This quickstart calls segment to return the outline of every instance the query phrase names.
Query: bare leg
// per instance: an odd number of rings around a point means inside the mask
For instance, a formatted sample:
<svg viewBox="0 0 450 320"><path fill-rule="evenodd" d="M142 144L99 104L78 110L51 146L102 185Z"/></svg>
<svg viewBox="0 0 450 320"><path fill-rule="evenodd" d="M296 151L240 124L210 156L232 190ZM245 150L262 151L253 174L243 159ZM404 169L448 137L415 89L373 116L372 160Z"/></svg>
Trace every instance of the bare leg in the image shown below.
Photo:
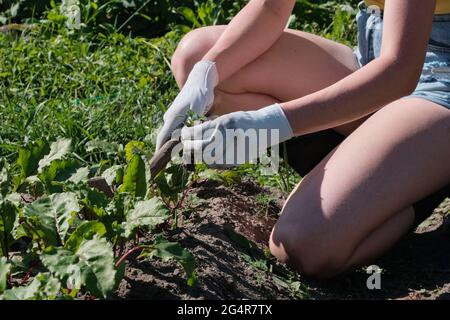
<svg viewBox="0 0 450 320"><path fill-rule="evenodd" d="M411 204L449 182L448 166L441 166L449 161L449 151L438 146L448 144L448 110L426 101L415 99L404 99L384 108L365 123L368 117L333 129L340 133L351 136L324 160L305 178L291 195L283 210L283 214L273 232L270 244L273 253L282 260L289 261L302 271L317 276L329 276L351 267L368 261L381 254L393 244L411 227L414 215ZM351 50L339 44L300 31L287 31L272 48L239 71L218 87L213 113L222 114L234 111L256 109L275 102L289 100L321 89L339 80L354 71L357 67ZM218 26L196 30L184 38L172 60L173 70L179 85L183 84L194 63L202 58L205 53L215 42L225 27ZM439 165L429 162L439 149Z"/></svg>
<svg viewBox="0 0 450 320"><path fill-rule="evenodd" d="M319 277L329 277L374 258L384 252L398 240L411 226L414 216L411 204L444 186L450 181L450 149L446 147L450 139L450 111L431 102L415 98L406 98L395 102L378 111L357 129L306 176L292 193L286 203L281 216L273 230L270 242L271 252L281 260L290 263L303 273Z"/></svg>
<svg viewBox="0 0 450 320"><path fill-rule="evenodd" d="M248 110L257 109L281 101L291 100L316 91L333 84L357 69L357 64L351 49L341 44L304 32L292 30L287 30L270 49L240 70L228 79L219 85L216 91L216 98L211 113L218 115L240 110ZM195 30L185 36L179 45L172 59L172 69L179 86L183 85L193 65L204 56L207 51L213 46L227 26L215 26ZM349 134L366 119L361 120L335 129L343 134Z"/></svg>

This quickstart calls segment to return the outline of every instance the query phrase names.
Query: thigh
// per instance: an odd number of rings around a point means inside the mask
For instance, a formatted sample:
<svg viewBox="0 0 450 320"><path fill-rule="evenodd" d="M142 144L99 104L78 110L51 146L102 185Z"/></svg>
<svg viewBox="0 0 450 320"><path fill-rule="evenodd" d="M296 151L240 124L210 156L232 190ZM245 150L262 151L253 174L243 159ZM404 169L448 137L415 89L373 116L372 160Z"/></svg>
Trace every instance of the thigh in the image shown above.
<svg viewBox="0 0 450 320"><path fill-rule="evenodd" d="M290 29L285 31L279 39L271 48L244 67L220 85L219 89L229 93L259 93L271 96L281 101L286 101L298 98L329 86L355 71L358 67L353 51L349 47L327 39L305 32Z"/></svg>
<svg viewBox="0 0 450 320"><path fill-rule="evenodd" d="M248 93L256 93L271 96L281 101L292 100L321 89L338 81L356 70L358 65L352 49L342 44L308 33L296 30L286 29L272 47L224 81L219 85L219 89L225 92L237 94ZM182 40L175 51L174 57L184 56L183 63L189 64L183 69L190 70L195 62L201 59L217 41L225 30L227 26L212 26L197 29L190 32ZM180 77L179 82L183 83L184 77Z"/></svg>
<svg viewBox="0 0 450 320"><path fill-rule="evenodd" d="M436 191L450 181L450 149L448 145L450 138L450 110L428 101L412 98L405 98L388 105L369 118L308 174L290 196L274 231L278 228L277 234L284 234L284 239L291 239L303 248L298 248L299 252L308 252L306 248L314 248L314 254L319 254L344 263L366 237L396 214L420 199ZM272 240L277 245L277 239ZM291 243L288 247L295 245Z"/></svg>
<svg viewBox="0 0 450 320"><path fill-rule="evenodd" d="M274 44L271 48L238 71L218 86L216 93L216 100L211 112L218 115L224 114L238 110L246 110L257 109L276 102L292 100L322 89L340 80L358 69L358 64L351 48L336 42L305 32L287 29ZM172 67L178 84L182 86L195 62L201 59L207 52L215 44L226 28L226 26L211 26L197 29L192 31L185 36L178 46L172 59ZM361 119L334 129L344 135L348 135L366 119Z"/></svg>

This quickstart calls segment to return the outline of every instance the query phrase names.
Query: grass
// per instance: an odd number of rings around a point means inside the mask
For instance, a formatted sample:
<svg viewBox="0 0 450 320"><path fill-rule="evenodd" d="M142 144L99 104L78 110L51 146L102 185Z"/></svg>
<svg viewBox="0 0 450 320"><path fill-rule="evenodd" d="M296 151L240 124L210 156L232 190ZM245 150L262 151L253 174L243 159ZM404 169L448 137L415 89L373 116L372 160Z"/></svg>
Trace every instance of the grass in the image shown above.
<svg viewBox="0 0 450 320"><path fill-rule="evenodd" d="M44 25L20 36L0 33L0 117L2 121L0 136L0 156L11 157L15 146L44 137L50 141L60 137L72 138L76 152L83 150L82 146L89 141L100 139L124 144L130 140L146 140L152 143L151 136L161 122L162 115L170 103L176 93L175 84L170 72L167 60L175 46L178 36L172 33L163 38L157 39L132 38L116 33L107 36L101 35L89 35L61 30L54 32Z"/></svg>
<svg viewBox="0 0 450 320"><path fill-rule="evenodd" d="M153 132L161 121L162 114L171 102L177 90L168 65L168 60L181 36L181 32L170 32L162 38L150 39L128 37L116 32L106 34L71 31L46 21L21 35L0 34L0 115L3 126L0 132L0 156L9 155L7 144L17 145L29 140L44 137L51 139L61 136L72 138L77 145L98 138L123 143L132 139L142 139ZM347 11L339 10L335 13L334 22L327 29L315 31L327 37L341 40L346 43L354 42L354 27L351 22L353 15ZM291 26L308 30L315 30L314 22L303 22L299 17L293 17Z"/></svg>

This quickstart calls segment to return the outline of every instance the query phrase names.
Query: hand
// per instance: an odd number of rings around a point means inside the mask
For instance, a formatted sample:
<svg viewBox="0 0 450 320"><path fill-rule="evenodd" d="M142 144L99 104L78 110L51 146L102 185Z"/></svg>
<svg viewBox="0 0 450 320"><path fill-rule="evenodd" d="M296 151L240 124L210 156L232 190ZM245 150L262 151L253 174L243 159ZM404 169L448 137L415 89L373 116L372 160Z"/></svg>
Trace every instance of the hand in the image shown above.
<svg viewBox="0 0 450 320"><path fill-rule="evenodd" d="M193 68L188 77L187 81L178 95L163 117L164 123L157 137L156 150L159 150L166 141L170 139L172 134L176 129L181 128L185 121L190 110L200 115L206 114L212 106L214 99L214 88L218 82L218 73L214 62L204 60L197 63Z"/></svg>
<svg viewBox="0 0 450 320"><path fill-rule="evenodd" d="M283 110L279 104L275 104L256 111L245 112L241 111L228 114L215 119L193 127L184 127L181 132L181 140L183 147L183 161L186 163L192 163L192 157L195 163L200 162L205 162L208 166L216 168L227 168L254 161L266 152L268 148L288 140L293 137L293 132Z"/></svg>

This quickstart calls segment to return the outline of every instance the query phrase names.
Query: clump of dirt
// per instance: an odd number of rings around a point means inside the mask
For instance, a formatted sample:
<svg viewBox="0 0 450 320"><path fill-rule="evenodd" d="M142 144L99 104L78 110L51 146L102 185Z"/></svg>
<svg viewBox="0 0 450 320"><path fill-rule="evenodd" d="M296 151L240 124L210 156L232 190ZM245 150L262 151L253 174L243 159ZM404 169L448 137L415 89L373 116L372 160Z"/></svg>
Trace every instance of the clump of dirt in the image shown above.
<svg viewBox="0 0 450 320"><path fill-rule="evenodd" d="M289 299L298 298L289 286L277 280L273 273L295 276L289 281L299 281L308 287L308 294L302 296L314 299L450 299L450 220L445 218L450 211L450 202L448 198L415 232L408 235L386 255L375 263L383 270L380 290L368 290L366 284L368 276L364 269L355 270L329 281L321 282L301 278L275 262L275 271L262 271L254 266L246 257L248 252L230 236L229 230L233 230L255 243L263 257L270 234L287 195L276 191L263 188L248 180L232 187L227 187L207 180L195 186L190 193L194 199L190 205L191 209L184 213L180 228L167 234L170 239L178 241L193 253L196 259L198 270L198 284L194 287L187 286L183 269L175 263L153 260L149 262L131 259L127 263L125 276L119 287L116 298L123 299Z"/></svg>

